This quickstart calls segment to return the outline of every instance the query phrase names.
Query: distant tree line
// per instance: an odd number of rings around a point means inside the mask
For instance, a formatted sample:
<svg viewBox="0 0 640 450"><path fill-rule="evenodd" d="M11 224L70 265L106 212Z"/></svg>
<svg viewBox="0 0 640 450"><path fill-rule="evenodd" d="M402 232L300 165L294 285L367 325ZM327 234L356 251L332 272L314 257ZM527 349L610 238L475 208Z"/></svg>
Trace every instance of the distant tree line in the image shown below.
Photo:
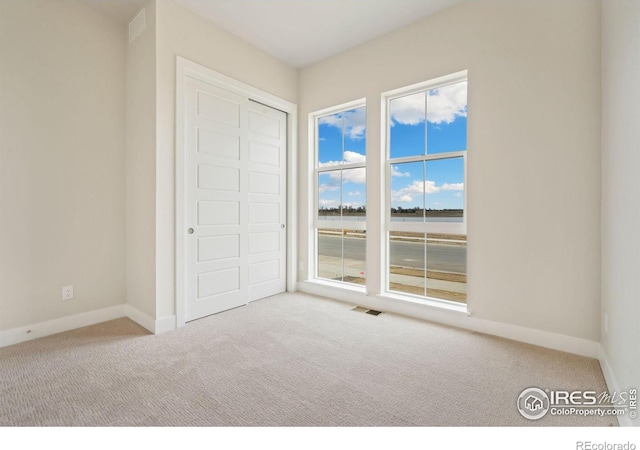
<svg viewBox="0 0 640 450"><path fill-rule="evenodd" d="M423 214L429 217L463 217L463 209L451 209L447 208L439 209L428 208L426 209L418 207L404 208L399 206L397 207L391 207L391 214L394 216L402 216L406 217L417 216L423 216Z"/></svg>
<svg viewBox="0 0 640 450"><path fill-rule="evenodd" d="M331 215L340 215L342 211L342 215L366 215L366 207L362 206L356 207L346 206L341 209L340 207L330 208L320 207L319 212L320 215L330 216Z"/></svg>
<svg viewBox="0 0 640 450"><path fill-rule="evenodd" d="M437 209L429 208L425 209L420 207L404 208L399 206L391 208L391 215L396 216L410 217L413 216L423 216L423 214L429 217L463 217L463 209ZM330 208L320 207L319 211L319 215L323 216L346 215L358 216L359 215L366 215L366 207L362 206L356 207L346 206L341 209L339 206Z"/></svg>

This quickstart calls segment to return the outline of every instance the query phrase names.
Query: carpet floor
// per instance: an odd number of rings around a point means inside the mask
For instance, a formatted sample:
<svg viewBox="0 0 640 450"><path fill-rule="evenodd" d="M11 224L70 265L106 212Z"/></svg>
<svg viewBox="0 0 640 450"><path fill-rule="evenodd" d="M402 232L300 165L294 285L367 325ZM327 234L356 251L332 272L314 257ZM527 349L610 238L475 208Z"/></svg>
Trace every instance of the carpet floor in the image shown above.
<svg viewBox="0 0 640 450"><path fill-rule="evenodd" d="M599 361L495 337L385 313L376 316L353 310L353 306L299 293L287 293L254 302L249 305L192 322L177 330L154 336L127 318L119 319L0 349L0 425L8 426L617 426L615 417L547 416L531 422L518 413L515 402L523 389L533 386L552 389L607 391Z"/></svg>

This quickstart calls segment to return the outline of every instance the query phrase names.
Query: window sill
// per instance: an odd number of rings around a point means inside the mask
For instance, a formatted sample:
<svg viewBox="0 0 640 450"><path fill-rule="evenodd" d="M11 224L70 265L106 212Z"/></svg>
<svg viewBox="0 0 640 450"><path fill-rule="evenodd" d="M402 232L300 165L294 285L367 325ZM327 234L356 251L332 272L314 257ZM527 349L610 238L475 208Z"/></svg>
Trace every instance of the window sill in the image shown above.
<svg viewBox="0 0 640 450"><path fill-rule="evenodd" d="M460 313L467 315L471 314L468 309L466 304L459 304L452 302L430 298L420 298L408 295L403 295L398 293L387 292L379 294L376 297L382 300L388 300L399 301L407 303L411 303L417 305L424 306Z"/></svg>
<svg viewBox="0 0 640 450"><path fill-rule="evenodd" d="M328 280L322 279L309 279L304 281L304 283L325 287L331 287L329 288L339 289L356 293L366 294L366 287L354 284L342 282L336 282Z"/></svg>

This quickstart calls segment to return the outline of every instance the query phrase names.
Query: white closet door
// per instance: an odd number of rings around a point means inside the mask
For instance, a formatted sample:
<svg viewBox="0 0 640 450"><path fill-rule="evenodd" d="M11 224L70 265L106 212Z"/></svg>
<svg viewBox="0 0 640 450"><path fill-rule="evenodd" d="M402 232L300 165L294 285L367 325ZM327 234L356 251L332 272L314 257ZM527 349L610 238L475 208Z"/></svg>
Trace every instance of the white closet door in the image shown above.
<svg viewBox="0 0 640 450"><path fill-rule="evenodd" d="M286 236L284 227L286 214L286 114L253 102L242 96L187 76L186 83L185 134L186 163L185 216L186 280L185 320L189 321L245 304L250 301L284 291L286 280Z"/></svg>
<svg viewBox="0 0 640 450"><path fill-rule="evenodd" d="M286 291L286 285L286 113L249 101L249 153L248 232L248 297L249 301Z"/></svg>

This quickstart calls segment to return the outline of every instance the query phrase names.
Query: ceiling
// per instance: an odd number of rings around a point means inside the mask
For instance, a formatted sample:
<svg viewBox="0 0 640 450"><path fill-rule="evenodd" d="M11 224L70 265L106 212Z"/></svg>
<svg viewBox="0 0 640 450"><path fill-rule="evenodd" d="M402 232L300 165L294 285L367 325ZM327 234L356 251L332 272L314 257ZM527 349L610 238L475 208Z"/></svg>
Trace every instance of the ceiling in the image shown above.
<svg viewBox="0 0 640 450"><path fill-rule="evenodd" d="M298 68L306 66L354 47L458 3L463 0L173 0L177 3L290 65ZM107 12L126 24L144 4L144 0L83 0Z"/></svg>

